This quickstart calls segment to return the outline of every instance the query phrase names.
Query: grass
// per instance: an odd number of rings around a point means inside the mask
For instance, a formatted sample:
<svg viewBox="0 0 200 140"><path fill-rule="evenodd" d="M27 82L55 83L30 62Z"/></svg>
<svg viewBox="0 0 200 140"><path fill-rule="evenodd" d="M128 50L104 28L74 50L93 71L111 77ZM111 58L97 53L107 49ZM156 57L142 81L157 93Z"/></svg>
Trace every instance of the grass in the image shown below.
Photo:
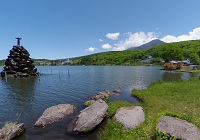
<svg viewBox="0 0 200 140"><path fill-rule="evenodd" d="M14 122L6 122L4 126L2 127L5 128L9 128L16 125L16 123Z"/></svg>
<svg viewBox="0 0 200 140"><path fill-rule="evenodd" d="M100 134L99 137L100 140L117 140L124 139L122 140L138 139L142 140L153 139L158 140L165 139L169 139L163 134L162 134L156 130L156 125L158 124L158 120L160 116L165 115L176 117L186 120L194 124L199 128L200 128L200 88L200 80L197 78L193 78L186 81L165 82L161 81L153 84L146 90L133 90L132 95L137 97L142 101L139 105L143 107L145 112L146 120L139 126L136 129L127 131L123 130L122 125L115 122L116 121L112 118L118 108L124 106L137 105L129 103L121 102L113 102L109 103L109 108L108 113L109 117L107 124ZM172 139L174 138L169 138Z"/></svg>
<svg viewBox="0 0 200 140"><path fill-rule="evenodd" d="M16 118L14 122L6 122L4 126L2 127L4 128L8 128L16 125L19 121L19 119L21 115L22 114L18 113L16 114Z"/></svg>
<svg viewBox="0 0 200 140"><path fill-rule="evenodd" d="M178 70L174 70L177 72L182 72L195 73L200 73L200 65L197 66L185 67Z"/></svg>
<svg viewBox="0 0 200 140"><path fill-rule="evenodd" d="M177 72L182 72L195 73L200 73L200 70L187 69L182 69L178 70L174 70Z"/></svg>
<svg viewBox="0 0 200 140"><path fill-rule="evenodd" d="M116 101L110 102L112 101L107 101L109 107L108 110L108 117L113 117L118 109L121 107L129 106L133 106L134 104L129 102L123 101Z"/></svg>

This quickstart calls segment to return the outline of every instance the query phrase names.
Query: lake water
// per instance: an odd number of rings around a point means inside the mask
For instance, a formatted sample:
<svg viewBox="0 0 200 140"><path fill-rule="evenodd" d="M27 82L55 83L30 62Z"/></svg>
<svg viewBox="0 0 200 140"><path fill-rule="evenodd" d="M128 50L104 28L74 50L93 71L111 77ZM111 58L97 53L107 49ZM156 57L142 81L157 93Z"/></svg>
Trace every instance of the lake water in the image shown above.
<svg viewBox="0 0 200 140"><path fill-rule="evenodd" d="M39 77L17 78L8 78L7 83L4 78L0 80L0 127L4 126L5 122L16 121L25 123L27 129L25 134L16 139L23 140L34 140L57 139L62 140L66 139L70 140L83 139L81 140L97 139L98 130L86 135L78 136L65 133L67 126L71 120L80 110L84 109L83 103L88 100L88 97L102 91L108 90L111 91L117 88L121 88L123 90L121 94L113 96L111 100L126 100L132 102L139 102L133 97L131 97L131 89L146 89L150 84L159 80L172 80L187 79L192 76L197 76L197 75L186 73L180 73L168 72L160 70L160 67L146 66L54 66L48 67L37 67L39 72L45 74ZM51 106L64 103L69 103L75 105L77 109L74 115L63 121L54 124L46 128L34 128L33 126L36 121L41 115L45 109ZM16 116L20 115L20 117Z"/></svg>

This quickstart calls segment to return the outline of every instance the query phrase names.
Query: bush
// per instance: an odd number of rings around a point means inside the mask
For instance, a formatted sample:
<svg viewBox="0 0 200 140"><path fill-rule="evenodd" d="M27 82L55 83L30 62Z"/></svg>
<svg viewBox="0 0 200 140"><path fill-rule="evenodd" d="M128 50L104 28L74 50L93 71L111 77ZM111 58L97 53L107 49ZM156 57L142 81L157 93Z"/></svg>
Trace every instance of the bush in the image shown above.
<svg viewBox="0 0 200 140"><path fill-rule="evenodd" d="M181 63L171 64L173 63L165 63L163 66L164 69L169 70L175 70L183 68L183 64Z"/></svg>
<svg viewBox="0 0 200 140"><path fill-rule="evenodd" d="M183 68L183 64L181 63L177 63L176 65L176 69L180 69Z"/></svg>

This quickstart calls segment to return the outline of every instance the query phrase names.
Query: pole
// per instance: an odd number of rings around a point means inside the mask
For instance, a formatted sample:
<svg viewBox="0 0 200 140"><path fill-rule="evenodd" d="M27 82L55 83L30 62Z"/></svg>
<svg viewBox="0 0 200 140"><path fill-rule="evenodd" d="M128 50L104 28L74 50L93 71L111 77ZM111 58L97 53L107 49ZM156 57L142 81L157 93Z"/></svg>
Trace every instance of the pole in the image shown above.
<svg viewBox="0 0 200 140"><path fill-rule="evenodd" d="M69 68L68 70L68 77L70 77Z"/></svg>
<svg viewBox="0 0 200 140"><path fill-rule="evenodd" d="M39 83L40 81L40 73L38 74L39 78Z"/></svg>
<svg viewBox="0 0 200 140"><path fill-rule="evenodd" d="M62 75L63 77L63 70L61 68Z"/></svg>
<svg viewBox="0 0 200 140"><path fill-rule="evenodd" d="M60 70L59 72L59 80L60 78Z"/></svg>
<svg viewBox="0 0 200 140"><path fill-rule="evenodd" d="M6 81L7 83L7 72L5 70L5 75Z"/></svg>

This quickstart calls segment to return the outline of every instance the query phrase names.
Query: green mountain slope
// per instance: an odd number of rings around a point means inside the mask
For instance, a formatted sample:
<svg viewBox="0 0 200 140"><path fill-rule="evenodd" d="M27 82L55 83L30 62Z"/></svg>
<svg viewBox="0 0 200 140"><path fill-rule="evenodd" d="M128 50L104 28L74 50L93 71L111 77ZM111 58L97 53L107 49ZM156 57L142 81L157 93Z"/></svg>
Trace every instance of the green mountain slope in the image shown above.
<svg viewBox="0 0 200 140"><path fill-rule="evenodd" d="M192 63L197 64L199 63L200 49L200 40L193 40L191 41L187 41L172 43L168 43L156 46L151 48L147 50L135 50L115 51L108 52L93 54L91 55L74 58L72 59L75 65L140 65L142 60L148 57L148 56L152 56L156 61L162 59L166 61L166 62L170 60L182 60L187 59L189 58Z"/></svg>

